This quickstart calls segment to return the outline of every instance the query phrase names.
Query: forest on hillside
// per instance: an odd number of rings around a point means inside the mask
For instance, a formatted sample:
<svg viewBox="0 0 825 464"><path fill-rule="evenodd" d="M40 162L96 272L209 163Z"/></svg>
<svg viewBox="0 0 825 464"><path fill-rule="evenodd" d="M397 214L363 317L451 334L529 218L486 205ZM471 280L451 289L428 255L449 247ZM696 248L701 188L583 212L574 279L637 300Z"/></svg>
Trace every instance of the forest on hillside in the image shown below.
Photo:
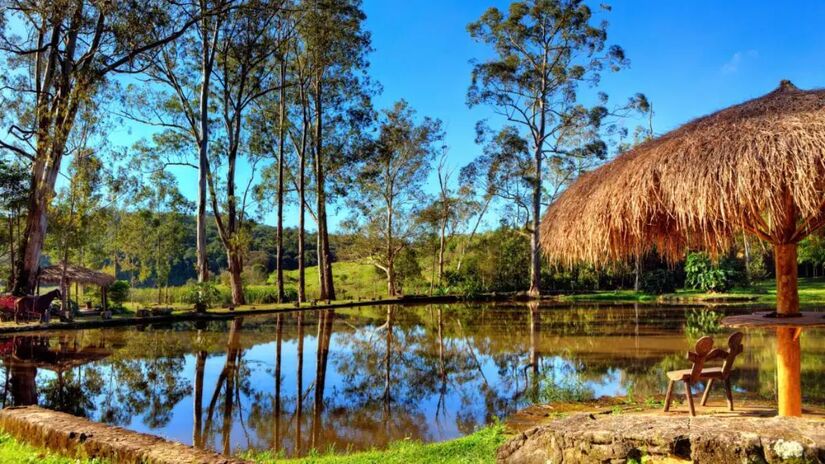
<svg viewBox="0 0 825 464"><path fill-rule="evenodd" d="M111 273L137 287L162 287L221 282L230 287L233 304L245 303L244 286L267 283L275 286L279 302L287 299L287 286L304 302L308 280L318 283L317 298L336 299L335 262L369 265L385 283L385 294L400 295L411 288L433 292L524 291L535 297L547 291L644 286L645 282L667 282L661 288L682 284L681 263L663 263L655 254L597 269L583 265L561 268L544 261L540 249L542 212L575 179L635 145L655 137L653 104L642 92L608 97L599 83L630 66L630 58L608 36L609 6L592 7L580 0L524 0L504 11L492 6L465 28L476 47L465 90L467 109L483 109L489 116L477 121L475 142L479 153L453 153L445 141L446 123L417 111L415 102L401 98L381 108L374 103L382 88L371 74L370 57L374 47L361 0L153 0L119 3L117 9L96 1L52 2L0 2L1 32L0 119L0 206L4 220L0 264L7 290L20 295L33 293L42 266L73 264ZM708 265L712 272L753 277L752 265L770 274L770 253L756 243L743 242L730 256L744 272L719 271L719 262ZM808 255L813 270L822 267L820 239L813 237ZM125 133L137 141L125 143L110 134Z"/></svg>

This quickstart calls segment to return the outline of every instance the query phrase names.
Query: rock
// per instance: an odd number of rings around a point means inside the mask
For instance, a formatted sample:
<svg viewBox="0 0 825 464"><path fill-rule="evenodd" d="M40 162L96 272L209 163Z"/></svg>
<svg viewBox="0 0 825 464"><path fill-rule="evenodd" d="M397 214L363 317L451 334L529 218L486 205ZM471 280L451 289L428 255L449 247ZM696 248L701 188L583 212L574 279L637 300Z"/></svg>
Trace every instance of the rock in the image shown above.
<svg viewBox="0 0 825 464"><path fill-rule="evenodd" d="M643 459L647 462L666 462L675 459L689 460L696 463L814 463L825 462L825 421L799 418L723 416L701 416L695 417L648 414L576 414L529 430L516 436L500 447L497 458L499 463L527 464L600 463L626 463Z"/></svg>

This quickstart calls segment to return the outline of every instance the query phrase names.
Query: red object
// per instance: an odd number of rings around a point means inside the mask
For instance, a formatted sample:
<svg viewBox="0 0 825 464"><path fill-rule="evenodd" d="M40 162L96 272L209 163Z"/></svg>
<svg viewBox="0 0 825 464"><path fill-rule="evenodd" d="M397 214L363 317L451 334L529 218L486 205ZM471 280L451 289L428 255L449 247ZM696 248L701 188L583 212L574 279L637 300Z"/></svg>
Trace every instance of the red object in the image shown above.
<svg viewBox="0 0 825 464"><path fill-rule="evenodd" d="M18 297L8 294L0 295L0 311L7 312L14 312L15 304L18 298Z"/></svg>

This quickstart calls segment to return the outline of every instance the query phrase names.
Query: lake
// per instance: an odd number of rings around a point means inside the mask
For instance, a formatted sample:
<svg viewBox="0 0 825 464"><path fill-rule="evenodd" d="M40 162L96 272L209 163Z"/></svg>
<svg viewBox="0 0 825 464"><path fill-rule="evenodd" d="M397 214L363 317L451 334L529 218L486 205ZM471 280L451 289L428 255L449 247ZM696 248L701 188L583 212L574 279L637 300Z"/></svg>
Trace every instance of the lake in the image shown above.
<svg viewBox="0 0 825 464"><path fill-rule="evenodd" d="M272 449L286 456L303 456L312 450L344 452L383 446L403 438L434 442L459 437L536 402L566 401L607 396L631 396L638 401L664 395L666 370L688 367L684 352L699 335L713 331L719 347L730 332L717 327L720 315L754 311L754 307L730 310L634 304L521 304L509 303L363 307L353 309L287 313L208 322L96 330L51 332L43 335L2 337L2 405L35 404L226 453ZM774 340L769 331L746 331L744 354L738 359L733 380L736 397L774 398ZM825 404L825 332L812 329L803 335L803 389L806 403Z"/></svg>

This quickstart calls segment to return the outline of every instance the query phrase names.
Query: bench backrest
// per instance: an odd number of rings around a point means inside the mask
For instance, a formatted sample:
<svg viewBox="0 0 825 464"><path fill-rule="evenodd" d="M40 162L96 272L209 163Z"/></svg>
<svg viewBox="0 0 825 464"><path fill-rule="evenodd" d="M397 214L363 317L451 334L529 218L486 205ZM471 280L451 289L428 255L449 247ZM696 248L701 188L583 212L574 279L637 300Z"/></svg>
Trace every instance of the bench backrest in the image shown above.
<svg viewBox="0 0 825 464"><path fill-rule="evenodd" d="M727 378L730 374L736 357L743 352L743 345L742 341L743 337L743 332L734 332L728 339L728 352L722 367L722 374L723 378Z"/></svg>
<svg viewBox="0 0 825 464"><path fill-rule="evenodd" d="M697 341L693 351L688 352L687 357L693 364L691 369L690 380L691 383L696 382L698 380L705 363L713 347L713 339L708 336L704 336Z"/></svg>

